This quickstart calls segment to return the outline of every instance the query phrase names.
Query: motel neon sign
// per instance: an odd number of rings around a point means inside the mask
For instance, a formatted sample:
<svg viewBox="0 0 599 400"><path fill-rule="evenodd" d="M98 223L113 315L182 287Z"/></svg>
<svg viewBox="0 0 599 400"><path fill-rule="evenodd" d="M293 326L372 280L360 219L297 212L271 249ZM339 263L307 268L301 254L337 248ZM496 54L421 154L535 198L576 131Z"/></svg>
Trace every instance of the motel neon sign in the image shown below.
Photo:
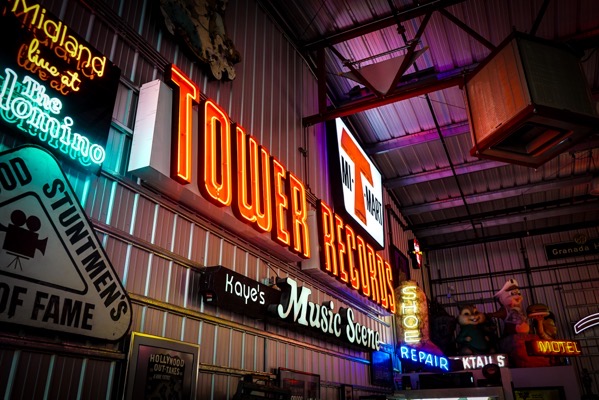
<svg viewBox="0 0 599 400"><path fill-rule="evenodd" d="M580 342L576 341L554 340L539 340L537 341L528 341L525 343L529 355L540 356L580 356L582 353L580 349Z"/></svg>

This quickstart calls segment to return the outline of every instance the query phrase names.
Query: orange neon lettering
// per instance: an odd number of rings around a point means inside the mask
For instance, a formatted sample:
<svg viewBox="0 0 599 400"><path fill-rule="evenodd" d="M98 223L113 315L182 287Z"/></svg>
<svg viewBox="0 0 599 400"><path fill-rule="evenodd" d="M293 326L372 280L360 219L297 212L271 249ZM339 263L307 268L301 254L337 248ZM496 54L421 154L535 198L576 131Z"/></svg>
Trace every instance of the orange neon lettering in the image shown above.
<svg viewBox="0 0 599 400"><path fill-rule="evenodd" d="M200 99L200 91L196 84L175 65L171 65L170 70L170 81L177 86L178 99L173 101L174 113L177 117L176 138L174 141L173 150L174 159L172 177L180 183L185 184L191 183L192 178L191 174L192 164L192 135L193 131L192 122L192 111L193 103L198 103Z"/></svg>
<svg viewBox="0 0 599 400"><path fill-rule="evenodd" d="M357 249L359 262L360 280L362 284L361 288L362 293L367 297L370 297L371 292L370 285L369 277L368 258L365 240L359 235L357 235Z"/></svg>
<svg viewBox="0 0 599 400"><path fill-rule="evenodd" d="M254 207L251 201L248 200L249 192L252 188L248 188L248 176L247 145L247 135L241 126L236 126L236 165L235 165L237 172L237 201L235 209L238 213L238 218L244 219L248 222L252 223L256 221L256 216ZM251 176L251 180L255 179L254 170L249 166Z"/></svg>
<svg viewBox="0 0 599 400"><path fill-rule="evenodd" d="M271 191L270 178L270 156L266 149L259 146L255 138L246 134L241 126L236 126L236 139L237 201L234 208L239 214L240 219L244 219L261 232L269 232L272 227L271 205L270 198Z"/></svg>
<svg viewBox="0 0 599 400"><path fill-rule="evenodd" d="M293 235L293 250L301 257L306 258L310 258L309 234L307 223L307 216L306 193L303 182L290 172L288 172L289 197L291 201L290 214L291 221L289 225L292 229Z"/></svg>
<svg viewBox="0 0 599 400"><path fill-rule="evenodd" d="M366 216L366 212L362 179L362 174L370 184L373 185L373 179L369 160L365 157L344 128L343 129L340 144L342 149L346 152L355 165L355 215L365 224L367 223Z"/></svg>
<svg viewBox="0 0 599 400"><path fill-rule="evenodd" d="M376 256L373 248L367 243L366 249L367 247L368 264L369 276L371 292L371 299L375 302L380 303L380 286L377 274L377 265Z"/></svg>
<svg viewBox="0 0 599 400"><path fill-rule="evenodd" d="M360 286L359 270L355 266L355 260L354 256L356 249L356 237L355 233L351 227L347 223L345 226L345 232L347 248L347 266L350 273L350 284L353 289L359 290Z"/></svg>
<svg viewBox="0 0 599 400"><path fill-rule="evenodd" d="M253 184L253 192L252 196L256 211L257 227L264 232L270 232L272 228L271 197L270 162L270 156L266 148L258 145L256 141L251 138L250 145L250 162L256 171L257 176ZM258 164L260 164L260 170L258 170ZM258 153L261 155L258 160Z"/></svg>
<svg viewBox="0 0 599 400"><path fill-rule="evenodd" d="M391 266L388 261L385 261L386 281L388 292L389 311L394 314L396 310L395 300L394 295L393 279Z"/></svg>
<svg viewBox="0 0 599 400"><path fill-rule="evenodd" d="M290 235L286 225L286 211L288 208L288 199L285 193L285 179L287 172L285 168L276 158L272 157L273 181L273 213L275 228L272 232L272 239L285 246L290 246Z"/></svg>
<svg viewBox="0 0 599 400"><path fill-rule="evenodd" d="M380 293L380 302L382 306L387 310L389 306L388 302L385 281L386 283L386 276L384 268L384 262L382 257L378 254L376 254L377 273Z"/></svg>
<svg viewBox="0 0 599 400"><path fill-rule="evenodd" d="M346 245L343 239L344 222L341 217L335 214L335 228L337 248L338 258L337 256L338 262L339 278L342 282L347 283L349 282L349 277L347 271L346 272L345 260L347 252L346 249Z"/></svg>
<svg viewBox="0 0 599 400"><path fill-rule="evenodd" d="M204 133L203 162L198 162L203 168L203 184L198 185L201 191L216 204L220 206L231 206L232 197L231 156L231 145L230 124L227 114L214 102L207 100L204 107Z"/></svg>
<svg viewBox="0 0 599 400"><path fill-rule="evenodd" d="M329 206L324 201L320 201L320 207L321 211L320 216L320 222L322 234L321 259L322 267L328 272L333 275L337 275L337 263L335 247L334 243L335 239L333 223L333 213Z"/></svg>

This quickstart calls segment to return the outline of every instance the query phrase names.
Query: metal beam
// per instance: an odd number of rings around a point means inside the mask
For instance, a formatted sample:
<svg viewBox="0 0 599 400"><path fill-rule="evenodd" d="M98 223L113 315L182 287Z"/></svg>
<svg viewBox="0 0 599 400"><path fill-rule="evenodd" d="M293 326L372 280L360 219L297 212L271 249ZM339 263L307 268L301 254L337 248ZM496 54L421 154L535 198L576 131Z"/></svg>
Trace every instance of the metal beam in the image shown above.
<svg viewBox="0 0 599 400"><path fill-rule="evenodd" d="M424 237L420 243L426 251L432 251L441 249L462 247L486 243L516 239L520 238L564 232L597 227L597 221L585 221L583 222L532 229L527 229L494 235L488 235L481 237L451 241L443 241L438 243L434 243L434 237L429 237L429 241Z"/></svg>
<svg viewBox="0 0 599 400"><path fill-rule="evenodd" d="M435 128L410 134L406 134L402 136L367 146L365 146L364 151L369 155L375 155L380 154L398 149L436 140L439 140L439 134ZM467 122L461 122L463 123L454 124L441 127L441 132L444 137L449 137L469 133L470 129Z"/></svg>
<svg viewBox="0 0 599 400"><path fill-rule="evenodd" d="M329 110L326 112L302 118L302 122L304 126L309 126L332 119L346 116L385 105L419 96L428 93L444 89L462 84L464 80L464 76L471 72L475 66L466 67L431 76L421 79L418 82L401 85L391 93L381 97L370 97L347 103L337 108Z"/></svg>
<svg viewBox="0 0 599 400"><path fill-rule="evenodd" d="M555 218L568 215L599 211L599 202L596 201L591 203L577 204L565 207L561 207L548 210L542 210L525 213L521 213L516 215L506 216L480 221L483 227L487 228L510 224L519 223L525 221L532 221L542 219ZM416 237L420 238L443 235L472 230L472 225L470 221L444 226L439 226L418 230L413 230Z"/></svg>
<svg viewBox="0 0 599 400"><path fill-rule="evenodd" d="M449 166L429 171L413 174L407 176L389 179L384 181L383 184L387 189L392 189L427 182L434 180L446 178L452 176L453 172ZM508 165L504 162L484 160L455 165L454 167L456 175L461 175L505 166Z"/></svg>
<svg viewBox="0 0 599 400"><path fill-rule="evenodd" d="M302 46L302 50L312 51L320 48L347 41L397 24L406 21L426 15L427 13L442 9L457 4L464 2L466 0L437 0L412 8L406 9L384 17L357 25L353 25L351 28L333 33L328 33L322 34L323 38L317 40L306 44Z"/></svg>
<svg viewBox="0 0 599 400"><path fill-rule="evenodd" d="M511 197L516 197L525 194L539 193L540 192L589 183L593 177L586 175L579 177L574 177L563 179L556 179L551 181L534 183L517 187L477 194L465 196L467 204L473 204L490 201L505 199ZM437 211L465 205L461 198L454 198L417 205L404 207L400 210L403 216L409 216L427 212Z"/></svg>
<svg viewBox="0 0 599 400"><path fill-rule="evenodd" d="M504 208L495 208L488 211L476 213L471 216L458 216L440 220L438 219L424 223L414 224L410 226L410 230L420 230L433 228L468 222L472 220L477 221L481 221L504 217L510 215L523 215L528 212L551 209L568 206L572 204L581 204L597 200L589 194L579 196L571 197L537 203Z"/></svg>

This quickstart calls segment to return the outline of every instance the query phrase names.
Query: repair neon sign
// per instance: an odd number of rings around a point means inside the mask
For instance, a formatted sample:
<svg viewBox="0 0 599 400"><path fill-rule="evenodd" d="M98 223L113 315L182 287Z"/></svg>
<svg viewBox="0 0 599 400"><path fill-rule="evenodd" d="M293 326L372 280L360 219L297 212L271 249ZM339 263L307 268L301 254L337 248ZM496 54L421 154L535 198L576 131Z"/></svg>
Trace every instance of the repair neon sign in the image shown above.
<svg viewBox="0 0 599 400"><path fill-rule="evenodd" d="M446 357L433 354L428 352L404 345L400 345L400 359L416 363L421 364L428 367L437 368L443 371L449 371L449 361Z"/></svg>

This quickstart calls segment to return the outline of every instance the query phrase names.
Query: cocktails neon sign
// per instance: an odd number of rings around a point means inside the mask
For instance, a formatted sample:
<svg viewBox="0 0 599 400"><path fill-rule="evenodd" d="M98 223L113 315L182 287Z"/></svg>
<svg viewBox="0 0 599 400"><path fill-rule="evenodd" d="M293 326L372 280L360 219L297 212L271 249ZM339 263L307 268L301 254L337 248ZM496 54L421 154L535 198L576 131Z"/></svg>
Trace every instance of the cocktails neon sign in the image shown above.
<svg viewBox="0 0 599 400"><path fill-rule="evenodd" d="M9 68L5 68L4 76L0 77L1 82L0 95L0 115L3 120L51 147L57 149L86 166L92 164L101 165L105 158L105 151L103 147L95 143L91 143L87 137L79 133L71 132L74 122L72 117L66 116L59 120L62 109L62 103L60 99L48 95L44 86L29 76L24 76L20 81L16 72Z"/></svg>

